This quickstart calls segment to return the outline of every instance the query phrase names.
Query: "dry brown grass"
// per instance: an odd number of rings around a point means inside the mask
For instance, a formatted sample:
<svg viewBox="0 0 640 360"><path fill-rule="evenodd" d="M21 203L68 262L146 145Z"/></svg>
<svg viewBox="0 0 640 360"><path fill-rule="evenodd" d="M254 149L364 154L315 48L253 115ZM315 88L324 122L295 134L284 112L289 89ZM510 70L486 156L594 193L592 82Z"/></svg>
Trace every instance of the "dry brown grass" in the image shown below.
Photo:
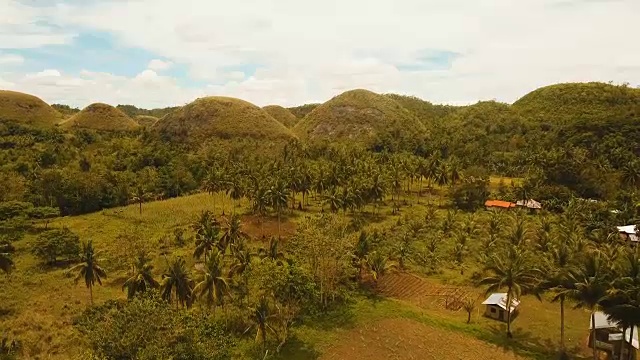
<svg viewBox="0 0 640 360"><path fill-rule="evenodd" d="M139 125L125 114L121 111L110 105L99 103L95 103L88 106L84 109L67 120L60 124L63 128L83 128L104 131L128 131L136 129Z"/></svg>
<svg viewBox="0 0 640 360"><path fill-rule="evenodd" d="M196 143L204 141L210 138L229 139L248 138L260 140L287 140L295 137L292 132L260 108L248 102L238 99L226 97L205 97L197 100L178 109L162 118L154 127L162 135L174 141Z"/></svg>
<svg viewBox="0 0 640 360"><path fill-rule="evenodd" d="M12 91L0 90L0 120L11 121L26 125L37 127L52 127L63 118L61 114L39 98L32 95Z"/></svg>
<svg viewBox="0 0 640 360"><path fill-rule="evenodd" d="M287 127L291 128L295 126L299 120L296 116L287 109L281 106L277 105L271 105L263 107L264 112L265 111L275 119Z"/></svg>
<svg viewBox="0 0 640 360"><path fill-rule="evenodd" d="M425 131L424 125L411 113L391 98L368 91L359 89L346 92L317 107L295 126L294 131L302 138L307 138L317 140L321 139L359 141L366 142L382 131L387 131L391 128L401 128L413 133L421 133Z"/></svg>
<svg viewBox="0 0 640 360"><path fill-rule="evenodd" d="M512 352L503 350L499 347L464 334L432 327L410 319L402 318L386 319L371 323L361 325L340 335L341 339L324 353L320 360L347 359L355 360L410 359L467 360L485 359L504 360L523 359Z"/></svg>
<svg viewBox="0 0 640 360"><path fill-rule="evenodd" d="M138 124L139 125L143 127L150 127L154 125L158 122L159 119L157 117L145 115L139 115L134 118L134 119Z"/></svg>

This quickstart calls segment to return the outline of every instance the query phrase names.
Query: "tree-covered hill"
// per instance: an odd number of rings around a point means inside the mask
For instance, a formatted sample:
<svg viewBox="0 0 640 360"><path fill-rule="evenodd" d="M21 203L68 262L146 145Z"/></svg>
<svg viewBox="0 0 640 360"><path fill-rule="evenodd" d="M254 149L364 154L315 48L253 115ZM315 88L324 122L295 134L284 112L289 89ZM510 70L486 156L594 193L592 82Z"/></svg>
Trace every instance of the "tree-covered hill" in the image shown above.
<svg viewBox="0 0 640 360"><path fill-rule="evenodd" d="M411 112L428 128L433 125L440 123L440 121L448 115L460 109L462 107L447 105L436 105L414 96L410 96L395 94L386 94L384 95L394 100Z"/></svg>
<svg viewBox="0 0 640 360"><path fill-rule="evenodd" d="M514 108L524 116L534 121L556 124L565 124L577 121L602 121L603 119L623 117L640 117L640 89L632 88L626 85L616 85L594 82L589 83L568 83L551 85L537 89L522 97L513 104Z"/></svg>

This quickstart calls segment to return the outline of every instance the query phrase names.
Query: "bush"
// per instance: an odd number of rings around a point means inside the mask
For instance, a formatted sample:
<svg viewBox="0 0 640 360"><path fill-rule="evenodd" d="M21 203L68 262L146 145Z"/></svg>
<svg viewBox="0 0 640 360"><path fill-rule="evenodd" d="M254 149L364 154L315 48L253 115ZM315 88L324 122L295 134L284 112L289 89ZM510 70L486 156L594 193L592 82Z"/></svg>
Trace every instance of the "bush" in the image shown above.
<svg viewBox="0 0 640 360"><path fill-rule="evenodd" d="M40 235L37 239L32 249L32 253L48 265L52 265L62 260L69 261L73 261L78 258L80 251L80 245L79 236L70 231L68 228L62 228L48 231Z"/></svg>
<svg viewBox="0 0 640 360"><path fill-rule="evenodd" d="M459 184L452 188L451 194L453 205L460 210L473 211L483 206L489 195L488 187L489 181L485 178L468 177Z"/></svg>
<svg viewBox="0 0 640 360"><path fill-rule="evenodd" d="M228 335L223 323L205 315L198 315L177 310L161 299L156 291L151 291L128 302L118 301L109 301L101 306L88 309L75 321L75 325L86 337L94 355L100 358L115 359L223 359L230 357L230 353L236 341Z"/></svg>

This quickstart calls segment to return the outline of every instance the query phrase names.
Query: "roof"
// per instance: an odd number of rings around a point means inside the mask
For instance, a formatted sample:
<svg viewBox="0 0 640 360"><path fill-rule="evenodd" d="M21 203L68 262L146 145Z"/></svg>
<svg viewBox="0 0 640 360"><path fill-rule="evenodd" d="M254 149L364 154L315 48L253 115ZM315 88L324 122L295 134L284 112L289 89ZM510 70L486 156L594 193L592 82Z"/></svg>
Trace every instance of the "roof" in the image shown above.
<svg viewBox="0 0 640 360"><path fill-rule="evenodd" d="M616 329L620 330L619 326L615 322L611 321L605 313L601 312L594 312L595 324L595 329ZM640 343L638 340L638 331L637 327L634 327L633 332L633 339L632 344L636 349L640 349ZM631 336L631 328L625 330L625 341L628 342ZM593 329L593 323L590 316L590 329Z"/></svg>
<svg viewBox="0 0 640 360"><path fill-rule="evenodd" d="M498 200L488 200L485 202L485 206L488 207L494 207L509 208L514 207L517 205L515 204L510 202Z"/></svg>
<svg viewBox="0 0 640 360"><path fill-rule="evenodd" d="M619 232L619 233L627 235L629 240L635 242L639 241L637 233L637 229L636 225L628 225L624 226L618 226L617 228Z"/></svg>
<svg viewBox="0 0 640 360"><path fill-rule="evenodd" d="M517 206L521 206L526 207L530 209L542 209L542 204L532 199L527 199L529 200L518 200L516 203Z"/></svg>
<svg viewBox="0 0 640 360"><path fill-rule="evenodd" d="M493 293L481 304L486 305L494 305L498 306L503 309L506 310L507 293ZM511 302L510 312L512 312L520 305L520 301L514 298L510 300Z"/></svg>

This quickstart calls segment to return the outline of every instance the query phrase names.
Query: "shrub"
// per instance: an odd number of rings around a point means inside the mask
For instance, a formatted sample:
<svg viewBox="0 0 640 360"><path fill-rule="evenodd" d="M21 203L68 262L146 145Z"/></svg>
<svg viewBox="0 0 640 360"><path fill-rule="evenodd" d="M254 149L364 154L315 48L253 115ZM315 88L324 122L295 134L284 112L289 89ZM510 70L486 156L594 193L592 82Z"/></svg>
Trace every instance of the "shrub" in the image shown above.
<svg viewBox="0 0 640 360"><path fill-rule="evenodd" d="M70 261L76 260L80 252L80 245L79 236L70 231L68 228L51 230L39 235L32 249L32 253L48 265L54 264L61 260Z"/></svg>

